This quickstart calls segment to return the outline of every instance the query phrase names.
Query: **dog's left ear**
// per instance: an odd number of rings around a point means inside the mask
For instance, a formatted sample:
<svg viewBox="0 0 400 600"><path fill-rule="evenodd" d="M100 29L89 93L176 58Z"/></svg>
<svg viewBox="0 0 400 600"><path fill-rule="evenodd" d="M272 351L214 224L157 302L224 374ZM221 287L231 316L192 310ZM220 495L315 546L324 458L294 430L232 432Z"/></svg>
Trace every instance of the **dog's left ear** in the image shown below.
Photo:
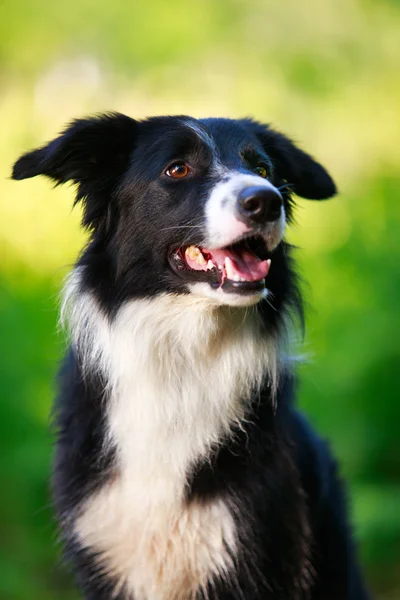
<svg viewBox="0 0 400 600"><path fill-rule="evenodd" d="M266 126L250 120L246 121L251 127L260 141L265 151L271 158L274 166L279 176L286 181L296 194L304 198L316 200L326 199L336 194L337 190L334 181L325 169L309 155L300 149L286 136Z"/></svg>
<svg viewBox="0 0 400 600"><path fill-rule="evenodd" d="M87 227L95 228L106 220L112 192L118 181L119 177L128 166L136 132L136 121L122 114L113 113L85 119L77 119L67 127L61 135L43 147L29 152L20 157L13 167L12 178L18 180L44 175L55 181L57 185L70 181L78 185L75 202L82 201L84 205L83 224Z"/></svg>

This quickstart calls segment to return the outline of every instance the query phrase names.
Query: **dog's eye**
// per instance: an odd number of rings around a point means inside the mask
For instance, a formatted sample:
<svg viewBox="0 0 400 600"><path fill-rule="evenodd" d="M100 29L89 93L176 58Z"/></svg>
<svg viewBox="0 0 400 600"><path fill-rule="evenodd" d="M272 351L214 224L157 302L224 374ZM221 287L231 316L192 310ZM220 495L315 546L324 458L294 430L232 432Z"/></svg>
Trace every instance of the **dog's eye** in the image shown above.
<svg viewBox="0 0 400 600"><path fill-rule="evenodd" d="M267 178L269 174L269 167L264 163L260 163L254 170L256 174L263 178Z"/></svg>
<svg viewBox="0 0 400 600"><path fill-rule="evenodd" d="M168 176L172 178L181 179L185 177L189 174L190 170L188 166L184 163L180 162L177 162L168 167L165 172L167 176Z"/></svg>

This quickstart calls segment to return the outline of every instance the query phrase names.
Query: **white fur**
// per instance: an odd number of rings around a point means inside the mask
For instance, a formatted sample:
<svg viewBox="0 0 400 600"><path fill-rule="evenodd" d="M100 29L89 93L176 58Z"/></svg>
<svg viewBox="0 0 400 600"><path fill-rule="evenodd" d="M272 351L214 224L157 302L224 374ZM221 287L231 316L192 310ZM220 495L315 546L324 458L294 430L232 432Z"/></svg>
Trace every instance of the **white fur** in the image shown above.
<svg viewBox="0 0 400 600"><path fill-rule="evenodd" d="M150 299L127 302L111 322L106 318L91 295L80 291L80 273L77 269L67 285L63 314L69 318L73 340L86 369L99 369L107 382L109 397L107 408L107 444L116 448L116 468L112 480L83 505L74 530L82 544L99 553L104 569L117 579L116 595L122 587L137 600L191 600L214 576L231 577L238 542L232 512L237 509L222 499L201 503L185 501L185 486L188 473L198 460L206 460L210 452L232 428L243 419L252 393L259 387L267 370L275 379L278 368L278 347L265 331L255 312L218 305L208 299L191 295L163 295Z"/></svg>
<svg viewBox="0 0 400 600"><path fill-rule="evenodd" d="M244 295L232 292L233 291L226 292L220 287L213 289L208 283L202 282L188 284L188 288L192 294L208 299L218 305L224 305L232 307L250 307L255 305L262 299L268 297L269 291L265 288L262 289L251 294L248 293Z"/></svg>
<svg viewBox="0 0 400 600"><path fill-rule="evenodd" d="M278 191L268 180L255 175L245 174L226 170L224 179L215 185L206 204L206 218L207 240L205 245L210 248L220 248L229 245L239 237L249 232L249 227L236 217L236 206L238 195L243 189L253 186L263 187ZM285 224L285 213L282 206L281 218L275 222L267 223L262 232L268 244L269 250L273 250L283 238L282 216Z"/></svg>

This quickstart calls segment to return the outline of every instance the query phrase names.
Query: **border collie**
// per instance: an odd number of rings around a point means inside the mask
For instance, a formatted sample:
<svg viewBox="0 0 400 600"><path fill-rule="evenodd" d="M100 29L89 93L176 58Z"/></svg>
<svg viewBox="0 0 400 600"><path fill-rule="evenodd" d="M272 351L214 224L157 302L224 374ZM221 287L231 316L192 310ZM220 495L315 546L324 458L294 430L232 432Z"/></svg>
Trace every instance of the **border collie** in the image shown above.
<svg viewBox="0 0 400 600"><path fill-rule="evenodd" d="M317 200L334 196L336 187L325 169L283 135L250 119L196 119L185 116L156 117L141 121L114 113L74 121L55 141L22 156L14 166L14 180L46 175L58 184L71 181L77 186L76 202L83 203L83 224L90 232L90 239L67 282L61 316L68 324L72 342L58 379L60 391L55 410L58 434L53 483L55 501L65 547L86 600L362 600L368 597L362 580L347 519L345 498L330 451L294 407L295 383L292 365L284 349L289 320L302 309L293 266L292 249L283 238L286 225L293 221L294 195Z"/></svg>

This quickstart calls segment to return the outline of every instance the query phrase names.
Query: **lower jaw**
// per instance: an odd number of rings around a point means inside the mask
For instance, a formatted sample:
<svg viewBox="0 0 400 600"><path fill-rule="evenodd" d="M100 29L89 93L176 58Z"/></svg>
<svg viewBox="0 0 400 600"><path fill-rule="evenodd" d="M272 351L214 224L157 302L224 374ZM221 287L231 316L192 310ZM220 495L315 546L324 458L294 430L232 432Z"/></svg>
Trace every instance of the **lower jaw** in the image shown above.
<svg viewBox="0 0 400 600"><path fill-rule="evenodd" d="M194 294L208 299L217 306L221 305L241 307L253 306L268 296L268 290L265 286L265 280L254 282L246 282L245 286L242 282L237 282L226 280L222 285L215 285L204 282L191 282L188 286L189 291Z"/></svg>
<svg viewBox="0 0 400 600"><path fill-rule="evenodd" d="M241 295L246 296L253 296L254 294L263 293L265 289L265 279L254 281L241 282L237 282L232 280L226 279L220 287L222 291L228 294L232 293Z"/></svg>

